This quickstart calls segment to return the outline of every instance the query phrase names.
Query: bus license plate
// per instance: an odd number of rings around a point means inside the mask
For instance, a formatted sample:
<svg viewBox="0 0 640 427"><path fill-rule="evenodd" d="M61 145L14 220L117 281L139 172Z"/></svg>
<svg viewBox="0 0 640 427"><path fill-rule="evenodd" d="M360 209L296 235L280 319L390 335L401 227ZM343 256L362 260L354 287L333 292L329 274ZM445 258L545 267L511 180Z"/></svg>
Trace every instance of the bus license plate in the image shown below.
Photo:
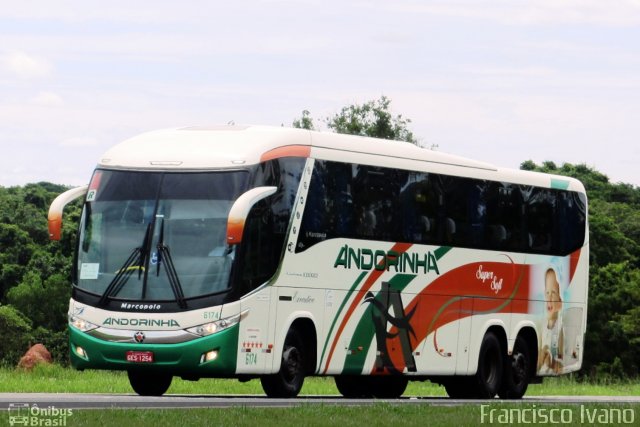
<svg viewBox="0 0 640 427"><path fill-rule="evenodd" d="M154 357L153 352L147 351L126 351L126 362L143 363L154 363Z"/></svg>

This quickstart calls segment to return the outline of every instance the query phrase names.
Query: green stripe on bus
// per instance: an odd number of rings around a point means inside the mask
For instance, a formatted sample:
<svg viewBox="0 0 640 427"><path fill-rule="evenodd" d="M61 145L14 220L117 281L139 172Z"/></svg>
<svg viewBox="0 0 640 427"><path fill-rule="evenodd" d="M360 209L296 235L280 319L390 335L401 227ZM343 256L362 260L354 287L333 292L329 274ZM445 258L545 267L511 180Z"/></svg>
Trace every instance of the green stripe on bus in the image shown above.
<svg viewBox="0 0 640 427"><path fill-rule="evenodd" d="M439 260L445 255L453 248L448 246L447 246L443 246L438 248L434 251L434 254L436 258L436 260Z"/></svg>
<svg viewBox="0 0 640 427"><path fill-rule="evenodd" d="M568 190L570 183L570 181L568 180L555 178L551 178L551 188L555 189L564 190Z"/></svg>
<svg viewBox="0 0 640 427"><path fill-rule="evenodd" d="M358 277L347 293L340 306L333 320L328 333L322 352L320 361L319 366L321 366L324 359L326 350L328 345L336 323L340 316L347 302L355 290L359 285L367 274L364 270Z"/></svg>
<svg viewBox="0 0 640 427"><path fill-rule="evenodd" d="M365 310L357 325L349 345L348 350L352 351L352 354L347 354L342 372L342 374L353 374L358 375L362 373L367 355L373 341L375 334L374 324L372 316L373 305L370 304ZM403 291L417 275L401 274L397 274L389 280L389 284L390 288ZM375 295L375 299L381 299L381 291Z"/></svg>

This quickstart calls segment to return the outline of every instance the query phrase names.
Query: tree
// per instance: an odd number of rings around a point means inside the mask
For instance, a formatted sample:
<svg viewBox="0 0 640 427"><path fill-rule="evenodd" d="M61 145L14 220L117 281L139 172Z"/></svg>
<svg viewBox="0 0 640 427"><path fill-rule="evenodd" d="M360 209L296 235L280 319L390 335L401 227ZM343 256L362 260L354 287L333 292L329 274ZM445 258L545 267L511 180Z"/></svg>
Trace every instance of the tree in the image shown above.
<svg viewBox="0 0 640 427"><path fill-rule="evenodd" d="M412 121L400 115L393 115L390 108L391 100L383 95L380 99L368 101L363 104L354 104L344 107L337 113L324 120L328 128L338 133L365 136L386 139L404 141L417 144L417 140L414 135L407 127ZM313 120L308 110L303 110L302 117L293 121L294 127L314 130Z"/></svg>
<svg viewBox="0 0 640 427"><path fill-rule="evenodd" d="M0 305L0 337L2 337L2 344L0 347L0 365L15 366L21 356L28 349L31 338L32 325L29 319L17 309L9 305Z"/></svg>
<svg viewBox="0 0 640 427"><path fill-rule="evenodd" d="M0 364L14 365L30 343L41 342L51 351L55 360L66 364L68 349L68 339L66 333L66 312L71 291L70 272L75 245L75 237L81 209L80 201L67 206L61 242L50 242L47 230L47 209L54 198L68 188L46 182L19 187L0 188L0 335L4 344L0 346Z"/></svg>
<svg viewBox="0 0 640 427"><path fill-rule="evenodd" d="M308 110L303 110L302 113L302 117L299 119L295 119L293 122L293 126L294 128L298 128L310 130L315 130L315 127L313 123L313 120Z"/></svg>
<svg viewBox="0 0 640 427"><path fill-rule="evenodd" d="M32 246L28 233L21 229L18 225L10 224L0 223L0 302L2 302L3 297L10 288L18 284L26 269L25 268L32 254Z"/></svg>
<svg viewBox="0 0 640 427"><path fill-rule="evenodd" d="M521 164L521 169L558 174L577 178L584 184L589 198L590 256L590 283L588 305L588 324L585 339L583 374L595 377L636 377L640 372L640 278L640 188L627 184L611 184L607 176L585 165L574 165L566 163L559 167L554 162L545 162L539 166L529 160Z"/></svg>
<svg viewBox="0 0 640 427"><path fill-rule="evenodd" d="M596 267L591 275L588 315L588 326L585 341L585 348L584 373L594 376L637 376L640 371L640 321L638 316L640 303L640 270L631 268L628 263L613 263L603 267Z"/></svg>

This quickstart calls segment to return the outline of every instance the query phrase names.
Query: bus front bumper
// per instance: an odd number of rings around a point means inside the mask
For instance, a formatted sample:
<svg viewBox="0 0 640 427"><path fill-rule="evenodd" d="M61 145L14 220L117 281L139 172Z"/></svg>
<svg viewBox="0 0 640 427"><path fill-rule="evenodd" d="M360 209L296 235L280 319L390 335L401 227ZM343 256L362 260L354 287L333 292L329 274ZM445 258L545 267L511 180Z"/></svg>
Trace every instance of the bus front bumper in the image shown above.
<svg viewBox="0 0 640 427"><path fill-rule="evenodd" d="M70 342L70 359L73 367L80 370L88 369L127 370L131 369L153 371L160 371L180 376L211 377L221 377L234 376L236 369L239 324L214 334L182 343L164 344L126 343L106 341L92 336L69 325ZM127 361L127 352L135 352L146 356L142 359L149 360L149 355L153 361L135 362Z"/></svg>

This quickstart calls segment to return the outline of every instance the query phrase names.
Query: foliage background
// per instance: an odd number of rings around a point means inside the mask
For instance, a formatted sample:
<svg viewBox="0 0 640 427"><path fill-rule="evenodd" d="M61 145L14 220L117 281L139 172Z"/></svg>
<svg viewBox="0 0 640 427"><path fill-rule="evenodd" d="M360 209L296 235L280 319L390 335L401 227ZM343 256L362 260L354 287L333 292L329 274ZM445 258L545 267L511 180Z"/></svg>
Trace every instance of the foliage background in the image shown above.
<svg viewBox="0 0 640 427"><path fill-rule="evenodd" d="M44 182L0 189L0 338L0 365L14 366L31 343L42 342L51 351L55 360L62 364L68 364L68 346L66 330L66 316L71 287L70 281L75 239L81 206L79 201L66 207L61 242L49 242L47 227L47 212L51 201L68 187ZM587 332L583 368L580 375L591 378L637 378L640 374L640 188L624 183L611 183L606 175L588 166L548 162L538 165L531 161L524 161L521 169L545 172L579 178L585 185L589 199L590 249L590 283ZM408 129L409 119L391 113L389 100L383 97L364 104L345 107L337 114L325 119L326 126L333 131L383 137L416 143L415 137ZM294 127L314 128L313 120L309 111L303 111L301 118L294 121Z"/></svg>
<svg viewBox="0 0 640 427"><path fill-rule="evenodd" d="M30 344L41 342L50 350L55 360L63 364L68 363L68 347L66 329L68 304L70 296L70 281L75 239L81 207L79 202L67 205L61 242L49 242L47 223L48 207L57 195L68 189L64 186L42 182L18 187L0 188L0 337L0 364L15 366Z"/></svg>

